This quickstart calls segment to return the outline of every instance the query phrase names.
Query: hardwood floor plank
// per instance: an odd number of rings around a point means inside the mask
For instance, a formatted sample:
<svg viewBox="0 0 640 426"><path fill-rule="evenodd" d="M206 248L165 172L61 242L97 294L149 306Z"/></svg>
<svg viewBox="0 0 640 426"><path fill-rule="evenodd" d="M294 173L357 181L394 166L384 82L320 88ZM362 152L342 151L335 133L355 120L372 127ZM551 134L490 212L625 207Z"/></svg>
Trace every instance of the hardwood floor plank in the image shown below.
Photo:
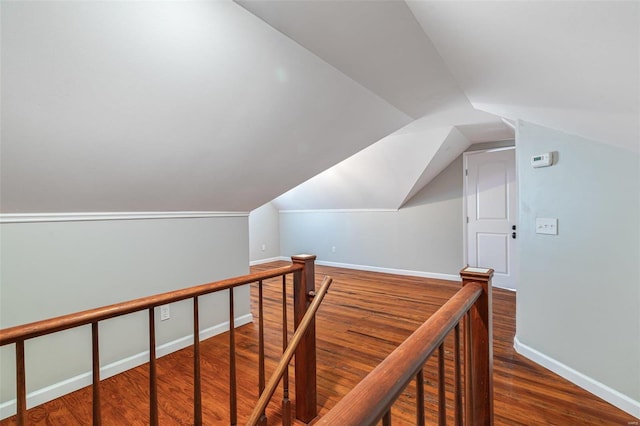
<svg viewBox="0 0 640 426"><path fill-rule="evenodd" d="M325 275L332 275L334 282L317 314L317 369L318 405L320 416L325 413L460 288L455 282L316 266L316 281L318 286ZM494 390L495 424L503 425L626 425L636 419L516 353L512 346L515 333L515 293L494 288ZM191 347L157 359L159 416L161 425L193 425L193 352ZM142 366L101 381L103 425L148 425L148 366ZM207 425L229 424L228 385L229 381L228 336L224 334L202 341L201 348L203 423ZM238 379L238 421L244 423L258 398L257 346L258 322L239 327L236 336ZM85 425L91 423L91 390L86 388L27 411L30 425ZM267 378L273 371L282 352L281 309L281 278L264 281L265 341L265 365ZM437 357L431 357L424 369L426 424L437 423ZM416 407L415 384L411 383L391 410L394 425L415 425ZM447 422L453 424L454 417L453 392L453 339L450 335L445 342L447 413ZM282 391L280 386L267 410L270 425L280 424ZM287 264L285 261L252 267L253 272ZM290 396L295 396L294 368L290 366ZM251 288L253 312L257 315L257 287ZM291 283L289 283L288 318L293 318ZM15 419L5 419L0 426L15 424ZM294 334L290 325L289 338Z"/></svg>

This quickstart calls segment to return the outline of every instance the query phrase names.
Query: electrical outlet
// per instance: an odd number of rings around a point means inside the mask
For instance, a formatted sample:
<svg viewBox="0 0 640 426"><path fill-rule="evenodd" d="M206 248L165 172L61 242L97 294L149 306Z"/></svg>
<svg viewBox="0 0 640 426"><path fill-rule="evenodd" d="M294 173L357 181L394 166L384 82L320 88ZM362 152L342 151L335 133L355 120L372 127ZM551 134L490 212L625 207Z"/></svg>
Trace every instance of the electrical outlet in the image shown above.
<svg viewBox="0 0 640 426"><path fill-rule="evenodd" d="M337 252L336 251L336 247L334 246L332 246L331 251L333 253Z"/></svg>
<svg viewBox="0 0 640 426"><path fill-rule="evenodd" d="M168 305L164 305L160 306L160 317L161 321L164 321L170 319L170 306Z"/></svg>
<svg viewBox="0 0 640 426"><path fill-rule="evenodd" d="M261 247L261 250L264 251L266 250L266 244L263 243Z"/></svg>

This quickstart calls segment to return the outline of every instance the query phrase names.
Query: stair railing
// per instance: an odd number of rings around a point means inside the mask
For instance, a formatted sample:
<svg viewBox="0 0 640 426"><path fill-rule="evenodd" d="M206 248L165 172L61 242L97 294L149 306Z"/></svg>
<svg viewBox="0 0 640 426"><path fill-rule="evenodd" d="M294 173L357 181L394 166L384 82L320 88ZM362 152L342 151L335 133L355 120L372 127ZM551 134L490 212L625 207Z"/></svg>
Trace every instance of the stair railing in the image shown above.
<svg viewBox="0 0 640 426"><path fill-rule="evenodd" d="M446 425L446 409L444 340L450 332L454 330L454 385L453 400L455 425L472 425L493 425L493 416L491 286L492 269L466 267L461 272L462 288L372 371L314 425L330 425L353 426L376 425L381 419L384 426L391 425L391 406L415 376L416 382L416 425L425 425L425 406L423 368L427 360L438 350L438 425ZM460 322L464 323L464 414L463 409L463 380L460 355Z"/></svg>
<svg viewBox="0 0 640 426"><path fill-rule="evenodd" d="M282 276L283 294L283 340L287 337L286 322L286 276L292 274L294 285L294 327L299 327L310 303L310 297L315 289L315 256L311 255L293 256L291 265L156 295L0 330L0 346L15 344L16 358L16 421L19 426L27 425L26 367L25 362L25 341L31 339L90 324L92 332L92 413L94 425L101 425L100 400L100 381L99 322L124 315L147 310L149 321L149 348L150 354L149 369L150 405L149 424L158 425L158 404L156 362L155 309L162 305L189 299L193 300L194 372L194 425L202 425L202 410L198 300L200 296L225 290L229 290L230 392L230 424L237 425L237 411L235 353L234 288L253 283L258 283L260 312L259 321L259 382L260 392L264 391L264 345L262 303L262 288L264 280ZM307 332L302 335L296 351L295 379L296 383L296 414L298 419L308 422L317 416L315 349L315 321L312 317L307 323Z"/></svg>
<svg viewBox="0 0 640 426"><path fill-rule="evenodd" d="M265 419L264 412L278 385L283 378L287 373L289 364L300 343L309 329L310 324L314 321L315 315L332 282L331 277L325 277L317 294L311 294L313 301L296 330L290 342L287 346L279 362L260 397L247 423L248 426L262 425ZM290 420L285 414L288 410L283 402L283 425L287 426L291 424ZM285 402L287 399L288 386L285 382Z"/></svg>

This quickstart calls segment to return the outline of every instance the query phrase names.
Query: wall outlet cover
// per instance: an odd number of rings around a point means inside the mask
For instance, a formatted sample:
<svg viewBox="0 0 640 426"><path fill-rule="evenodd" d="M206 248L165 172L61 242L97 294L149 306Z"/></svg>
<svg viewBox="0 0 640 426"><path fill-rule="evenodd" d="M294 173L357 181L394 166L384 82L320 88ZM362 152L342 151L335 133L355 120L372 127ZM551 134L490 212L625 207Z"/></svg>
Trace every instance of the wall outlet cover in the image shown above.
<svg viewBox="0 0 640 426"><path fill-rule="evenodd" d="M161 321L164 321L170 319L170 306L168 305L162 305L160 308L160 317Z"/></svg>

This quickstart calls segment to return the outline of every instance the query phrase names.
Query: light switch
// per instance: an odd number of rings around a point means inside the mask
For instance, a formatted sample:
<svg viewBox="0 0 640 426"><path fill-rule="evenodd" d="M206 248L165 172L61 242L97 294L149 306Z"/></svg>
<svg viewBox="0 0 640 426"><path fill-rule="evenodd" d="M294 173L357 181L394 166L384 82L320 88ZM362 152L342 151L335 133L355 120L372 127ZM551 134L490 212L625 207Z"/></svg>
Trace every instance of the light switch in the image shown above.
<svg viewBox="0 0 640 426"><path fill-rule="evenodd" d="M536 218L536 234L541 234L558 235L558 218Z"/></svg>

